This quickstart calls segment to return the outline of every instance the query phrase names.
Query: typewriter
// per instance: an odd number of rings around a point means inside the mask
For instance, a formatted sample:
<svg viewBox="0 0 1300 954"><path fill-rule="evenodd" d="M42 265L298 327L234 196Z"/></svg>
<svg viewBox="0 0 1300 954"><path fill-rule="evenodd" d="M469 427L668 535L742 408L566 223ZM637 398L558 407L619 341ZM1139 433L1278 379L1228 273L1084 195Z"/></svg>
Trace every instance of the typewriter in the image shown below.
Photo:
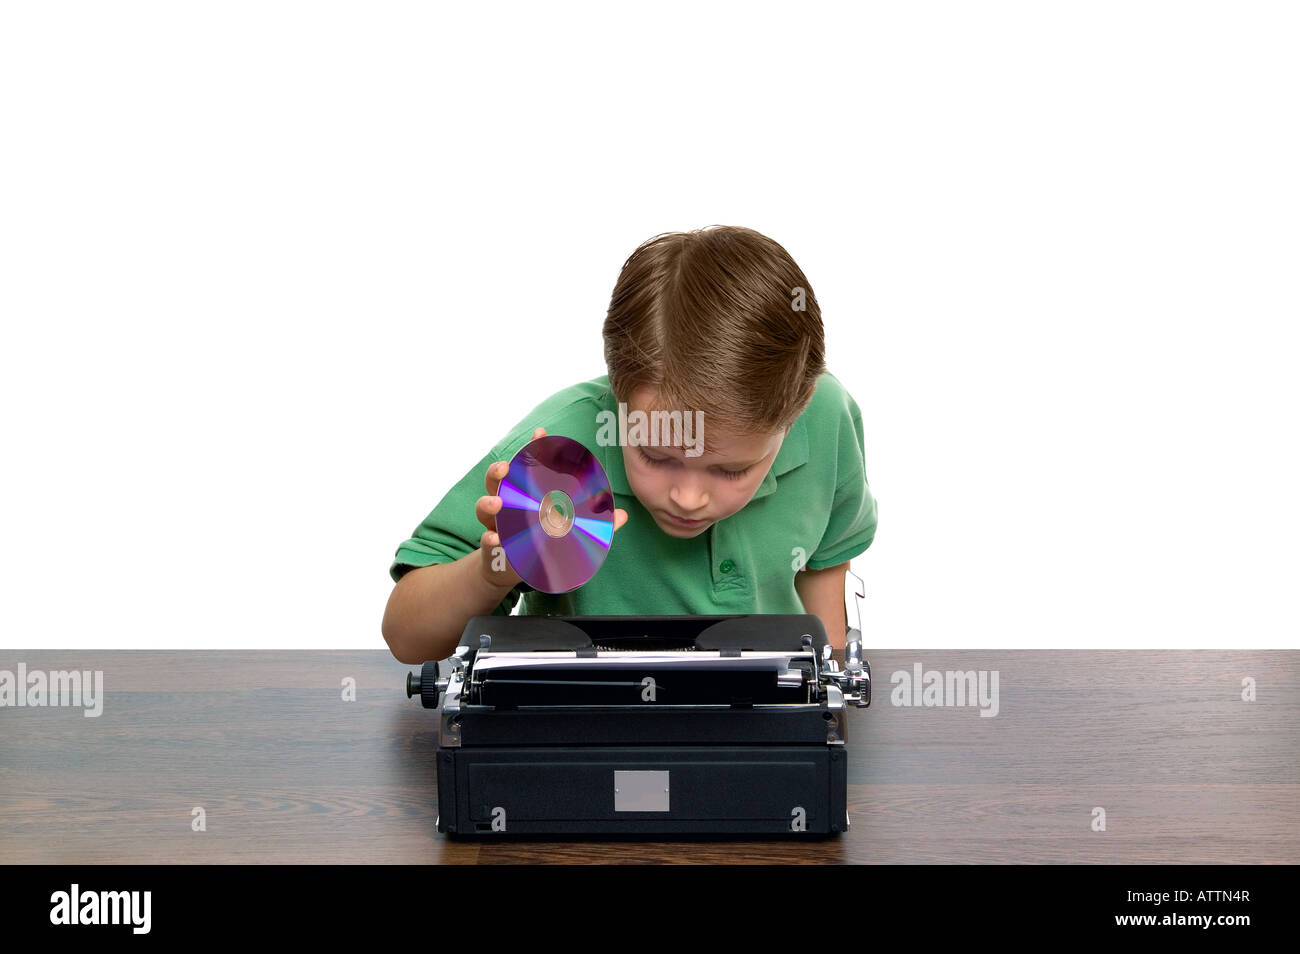
<svg viewBox="0 0 1300 954"><path fill-rule="evenodd" d="M848 830L846 708L870 706L870 671L856 626L847 634L844 669L838 667L819 616L756 614L716 616L478 616L469 620L446 672L434 661L407 675L407 695L440 712L436 755L438 831L453 837L499 837L507 835L832 835Z"/></svg>

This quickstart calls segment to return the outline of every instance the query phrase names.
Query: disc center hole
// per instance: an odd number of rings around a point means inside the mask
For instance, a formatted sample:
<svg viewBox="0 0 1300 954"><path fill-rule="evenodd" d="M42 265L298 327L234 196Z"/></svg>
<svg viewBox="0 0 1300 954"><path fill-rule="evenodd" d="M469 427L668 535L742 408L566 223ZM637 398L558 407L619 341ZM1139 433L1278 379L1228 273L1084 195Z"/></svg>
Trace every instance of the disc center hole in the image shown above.
<svg viewBox="0 0 1300 954"><path fill-rule="evenodd" d="M571 530L574 520L575 512L572 500L566 493L560 490L552 490L543 497L539 511L540 525L549 536L557 538L567 535Z"/></svg>

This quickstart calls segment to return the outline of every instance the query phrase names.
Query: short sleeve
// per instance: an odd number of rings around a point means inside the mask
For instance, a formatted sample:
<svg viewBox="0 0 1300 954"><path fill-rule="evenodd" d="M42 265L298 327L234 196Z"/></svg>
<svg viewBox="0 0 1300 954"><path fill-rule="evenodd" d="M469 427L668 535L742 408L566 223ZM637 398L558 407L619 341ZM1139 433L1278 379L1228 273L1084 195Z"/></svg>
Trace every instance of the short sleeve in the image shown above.
<svg viewBox="0 0 1300 954"><path fill-rule="evenodd" d="M838 427L836 485L827 525L820 542L806 564L809 569L824 569L847 562L867 550L873 541L877 526L877 503L870 489L865 472L865 454L861 413L855 401L845 392L845 411Z"/></svg>
<svg viewBox="0 0 1300 954"><path fill-rule="evenodd" d="M484 529L475 516L475 503L485 493L484 478L488 467L496 460L509 459L510 455L503 455L503 446L497 445L458 481L406 540L397 547L389 573L395 584L411 569L439 563L453 562L477 550ZM493 613L497 615L510 615L526 586L520 585L509 592Z"/></svg>

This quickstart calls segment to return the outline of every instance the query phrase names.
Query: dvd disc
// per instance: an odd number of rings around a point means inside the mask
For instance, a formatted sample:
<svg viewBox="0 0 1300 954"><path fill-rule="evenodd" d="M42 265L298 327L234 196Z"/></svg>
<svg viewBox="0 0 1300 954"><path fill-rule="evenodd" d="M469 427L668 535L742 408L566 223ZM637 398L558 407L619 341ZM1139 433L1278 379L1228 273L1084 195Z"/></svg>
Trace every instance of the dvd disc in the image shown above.
<svg viewBox="0 0 1300 954"><path fill-rule="evenodd" d="M602 565L610 549L614 532L614 499L606 473L598 460L582 443L562 436L545 436L528 443L510 460L508 473L497 490L503 505L496 517L497 532L509 564L525 583L539 591L555 594L569 592L590 580Z"/></svg>

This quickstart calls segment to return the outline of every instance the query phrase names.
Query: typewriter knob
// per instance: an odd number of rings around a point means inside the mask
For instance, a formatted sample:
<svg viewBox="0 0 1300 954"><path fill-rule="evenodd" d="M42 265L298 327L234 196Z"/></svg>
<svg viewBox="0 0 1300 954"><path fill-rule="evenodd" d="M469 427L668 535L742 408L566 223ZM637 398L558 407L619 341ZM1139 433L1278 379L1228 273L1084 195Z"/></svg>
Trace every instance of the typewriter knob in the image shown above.
<svg viewBox="0 0 1300 954"><path fill-rule="evenodd" d="M419 675L411 672L407 673L406 688L408 699L418 693L425 708L436 708L438 704L438 698L446 683L440 684L439 675L439 669L437 661L427 661L423 665Z"/></svg>

